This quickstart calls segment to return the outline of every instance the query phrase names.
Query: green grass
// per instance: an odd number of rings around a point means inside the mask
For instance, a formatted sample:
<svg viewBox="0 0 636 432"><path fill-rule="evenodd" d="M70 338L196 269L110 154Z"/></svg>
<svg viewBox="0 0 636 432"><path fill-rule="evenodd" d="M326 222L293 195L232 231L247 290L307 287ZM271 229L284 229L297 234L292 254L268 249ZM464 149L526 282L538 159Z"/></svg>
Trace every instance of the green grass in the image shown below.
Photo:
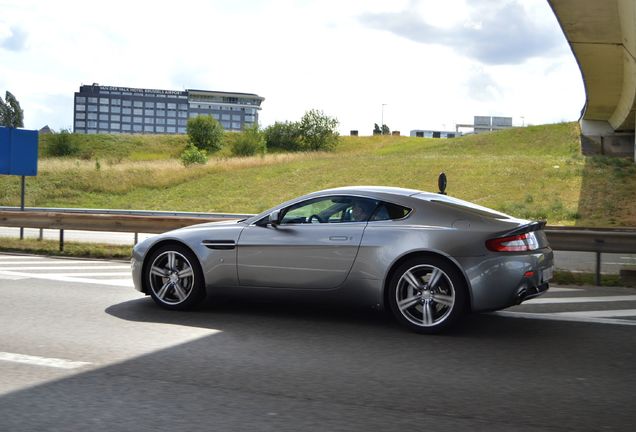
<svg viewBox="0 0 636 432"><path fill-rule="evenodd" d="M607 226L636 226L636 168L630 160L603 157L587 158L580 155L578 126L575 122L511 129L489 134L467 136L449 140L385 136L363 137L343 137L335 152L303 154L271 154L246 158L230 158L227 147L212 157L207 165L185 168L174 159L186 145L186 136L124 135L77 135L82 154L91 154L87 159L61 159L44 157L40 160L38 177L27 179L27 206L150 209L166 210L255 213L295 196L323 188L358 184L400 186L432 191L437 191L437 175L443 171L448 175L448 194L524 218L543 219L554 225ZM0 205L19 205L19 178L2 176L0 180ZM47 154L44 142L40 152Z"/></svg>

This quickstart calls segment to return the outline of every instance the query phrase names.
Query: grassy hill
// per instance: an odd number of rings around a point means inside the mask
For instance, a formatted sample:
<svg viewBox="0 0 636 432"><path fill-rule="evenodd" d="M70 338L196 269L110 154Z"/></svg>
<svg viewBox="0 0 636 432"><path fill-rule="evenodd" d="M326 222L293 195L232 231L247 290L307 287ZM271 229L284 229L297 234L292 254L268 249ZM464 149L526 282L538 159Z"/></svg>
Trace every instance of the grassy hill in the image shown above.
<svg viewBox="0 0 636 432"><path fill-rule="evenodd" d="M186 144L186 136L117 135L74 136L81 147L81 159L46 158L46 136L42 137L39 176L27 180L27 206L145 209L217 212L256 213L289 198L322 188L357 184L398 186L436 191L438 174L443 170L448 175L448 194L521 217L547 220L554 225L609 226L636 226L636 166L629 160L600 157L584 157L580 155L577 123L566 123L506 130L494 133L468 136L450 140L384 136L368 137L344 137L336 151L327 153L270 154L248 158L229 158L223 151L206 165L184 168L175 158ZM19 178L0 176L0 205L19 205Z"/></svg>

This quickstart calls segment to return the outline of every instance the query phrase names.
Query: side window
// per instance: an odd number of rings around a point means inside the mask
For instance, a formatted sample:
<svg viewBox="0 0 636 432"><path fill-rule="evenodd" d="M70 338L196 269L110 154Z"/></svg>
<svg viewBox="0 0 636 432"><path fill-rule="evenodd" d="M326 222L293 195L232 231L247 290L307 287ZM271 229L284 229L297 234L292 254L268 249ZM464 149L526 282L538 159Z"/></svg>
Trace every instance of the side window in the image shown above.
<svg viewBox="0 0 636 432"><path fill-rule="evenodd" d="M370 220L371 221L395 220L405 218L411 211L411 209L405 207L390 203L380 201L373 215Z"/></svg>
<svg viewBox="0 0 636 432"><path fill-rule="evenodd" d="M286 209L281 220L281 224L329 223L366 222L373 215L378 203L374 200L364 198L348 196L334 196L311 199L294 205Z"/></svg>

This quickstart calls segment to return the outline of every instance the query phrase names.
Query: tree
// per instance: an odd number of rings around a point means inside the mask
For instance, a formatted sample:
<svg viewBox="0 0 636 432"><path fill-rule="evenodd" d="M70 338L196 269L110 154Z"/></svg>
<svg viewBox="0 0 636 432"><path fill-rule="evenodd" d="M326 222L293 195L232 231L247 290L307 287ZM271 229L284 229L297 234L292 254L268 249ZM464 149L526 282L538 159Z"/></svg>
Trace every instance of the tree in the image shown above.
<svg viewBox="0 0 636 432"><path fill-rule="evenodd" d="M192 144L194 144L197 148L211 152L215 152L221 148L224 134L224 130L221 124L211 116L197 116L188 120L187 125L187 133Z"/></svg>
<svg viewBox="0 0 636 432"><path fill-rule="evenodd" d="M383 124L382 127L382 135L390 135L390 128L385 124Z"/></svg>
<svg viewBox="0 0 636 432"><path fill-rule="evenodd" d="M337 144L339 140L339 134L336 129L339 123L337 119L325 115L322 111L313 109L306 112L300 121L300 132L304 150L312 151L327 150L332 150Z"/></svg>
<svg viewBox="0 0 636 432"><path fill-rule="evenodd" d="M244 131L239 134L231 149L233 155L238 156L251 156L257 153L264 155L266 151L266 143L264 134L260 129L257 123L254 124L245 128Z"/></svg>
<svg viewBox="0 0 636 432"><path fill-rule="evenodd" d="M0 125L8 127L19 128L24 126L23 121L24 115L19 103L12 93L6 91L5 100L4 102L0 96Z"/></svg>
<svg viewBox="0 0 636 432"><path fill-rule="evenodd" d="M299 122L275 122L275 124L268 126L264 131L267 149L277 149L294 152L295 151L302 151L301 135Z"/></svg>
<svg viewBox="0 0 636 432"><path fill-rule="evenodd" d="M382 133L381 129L380 128L377 123L374 123L373 135L381 135Z"/></svg>

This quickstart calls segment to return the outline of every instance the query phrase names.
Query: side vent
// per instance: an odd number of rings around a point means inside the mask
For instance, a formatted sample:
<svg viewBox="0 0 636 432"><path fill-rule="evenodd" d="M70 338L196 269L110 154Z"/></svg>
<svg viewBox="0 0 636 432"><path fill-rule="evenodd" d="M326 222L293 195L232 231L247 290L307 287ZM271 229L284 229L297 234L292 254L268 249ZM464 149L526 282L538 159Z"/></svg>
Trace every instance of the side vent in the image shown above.
<svg viewBox="0 0 636 432"><path fill-rule="evenodd" d="M235 248L236 244L234 240L203 240L201 244L210 249L219 250L230 250Z"/></svg>

